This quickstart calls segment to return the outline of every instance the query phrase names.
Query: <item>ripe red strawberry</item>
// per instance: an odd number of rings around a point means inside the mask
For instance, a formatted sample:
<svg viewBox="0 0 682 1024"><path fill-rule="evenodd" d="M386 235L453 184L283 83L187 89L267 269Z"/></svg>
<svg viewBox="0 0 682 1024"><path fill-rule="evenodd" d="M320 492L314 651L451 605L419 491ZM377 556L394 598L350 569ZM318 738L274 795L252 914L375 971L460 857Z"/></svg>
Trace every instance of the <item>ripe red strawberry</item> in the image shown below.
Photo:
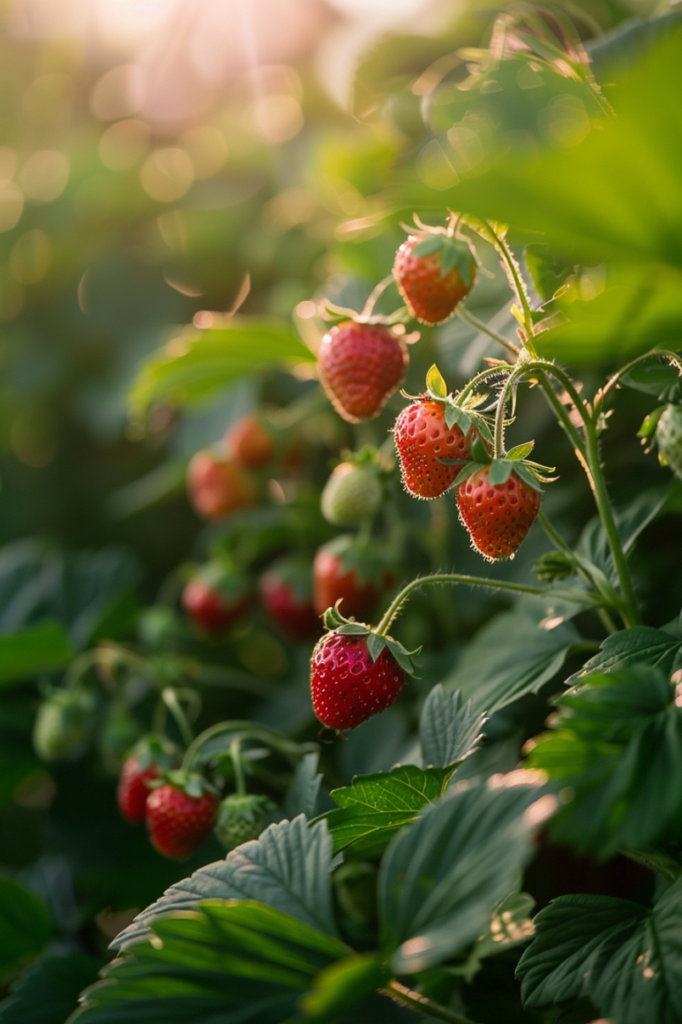
<svg viewBox="0 0 682 1024"><path fill-rule="evenodd" d="M401 693L406 672L398 663L388 647L384 646L377 658L373 659L368 647L368 635L347 635L333 631L326 634L314 648L311 665L311 691L313 707L317 717L323 725L341 731L354 728L391 705Z"/></svg>
<svg viewBox="0 0 682 1024"><path fill-rule="evenodd" d="M490 479L491 466L481 466L460 485L457 491L457 501L460 517L469 532L473 545L486 559L493 561L512 556L520 547L537 515L541 504L541 492L526 481L530 474L526 467L511 470L504 482L492 483ZM499 459L491 465L498 466Z"/></svg>
<svg viewBox="0 0 682 1024"><path fill-rule="evenodd" d="M347 421L355 423L378 416L386 402L403 383L409 361L405 343L389 328L380 324L370 324L347 320L333 327L323 338L318 354L318 365L321 382L336 411Z"/></svg>
<svg viewBox="0 0 682 1024"><path fill-rule="evenodd" d="M251 601L250 579L232 566L215 561L207 564L186 584L182 594L182 604L185 612L198 631L209 636L216 636L227 631L232 624L249 608Z"/></svg>
<svg viewBox="0 0 682 1024"><path fill-rule="evenodd" d="M321 624L313 606L312 595L312 568L309 560L296 556L286 556L272 565L260 579L260 592L264 609L281 630L295 640L304 641L314 638L320 632Z"/></svg>
<svg viewBox="0 0 682 1024"><path fill-rule="evenodd" d="M395 257L393 272L400 293L404 299L412 316L423 323L433 325L445 322L452 316L458 303L471 291L475 279L476 264L467 242L461 239L449 237L444 231L411 236L400 246Z"/></svg>
<svg viewBox="0 0 682 1024"><path fill-rule="evenodd" d="M398 415L394 430L395 442L400 461L403 484L408 492L417 497L430 499L440 496L452 486L461 470L461 466L443 464L439 459L471 459L470 445L476 433L472 426L465 434L456 422L449 428L446 421L447 404L422 395Z"/></svg>
<svg viewBox="0 0 682 1024"><path fill-rule="evenodd" d="M381 552L369 549L367 545L360 545L353 536L343 535L319 549L313 563L313 590L315 610L319 616L339 601L342 614L348 617L361 618L370 612L377 602L382 591L390 585L393 575L388 564L381 557Z"/></svg>
<svg viewBox="0 0 682 1024"><path fill-rule="evenodd" d="M150 840L158 852L169 858L182 859L191 855L209 835L214 827L219 801L219 797L200 776L176 772L168 776L171 780L154 789L147 799L146 818Z"/></svg>
<svg viewBox="0 0 682 1024"><path fill-rule="evenodd" d="M220 458L208 450L202 450L195 454L189 464L187 474L187 485L190 502L199 516L207 520L217 519L237 509L247 507L256 501L256 493L254 483L237 462Z"/></svg>
<svg viewBox="0 0 682 1024"><path fill-rule="evenodd" d="M272 434L258 417L250 415L242 418L233 424L228 430L225 437L225 446L228 456L244 467L259 467L268 462L275 450L275 441Z"/></svg>
<svg viewBox="0 0 682 1024"><path fill-rule="evenodd" d="M165 737L152 735L143 738L136 746L122 766L117 789L117 804L122 817L132 824L142 823L145 819L147 800L151 791L147 784L160 778L162 771L170 767L178 755L177 749Z"/></svg>

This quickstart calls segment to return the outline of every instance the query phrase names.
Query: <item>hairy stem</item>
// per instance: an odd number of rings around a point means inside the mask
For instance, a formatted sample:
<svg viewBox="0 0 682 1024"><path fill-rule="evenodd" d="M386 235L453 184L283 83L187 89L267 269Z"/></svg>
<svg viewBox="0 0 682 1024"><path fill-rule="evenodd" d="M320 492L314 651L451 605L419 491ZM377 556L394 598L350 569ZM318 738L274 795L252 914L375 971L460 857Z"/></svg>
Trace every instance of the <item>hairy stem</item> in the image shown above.
<svg viewBox="0 0 682 1024"><path fill-rule="evenodd" d="M246 787L244 771L241 759L241 747L242 739L238 734L231 742L229 751L233 766L235 778L236 792L237 796L242 797L246 795Z"/></svg>
<svg viewBox="0 0 682 1024"><path fill-rule="evenodd" d="M465 322L481 332L486 334L492 339L502 346L511 354L516 358L521 348L512 342L479 319L460 304L457 308L457 315Z"/></svg>
<svg viewBox="0 0 682 1024"><path fill-rule="evenodd" d="M385 988L384 992L411 1007L418 1010L427 1015L454 1024L475 1024L471 1020L435 1002L422 994L408 988L395 980L391 980Z"/></svg>
<svg viewBox="0 0 682 1024"><path fill-rule="evenodd" d="M547 588L494 580L466 575L456 574L437 573L416 579L404 587L393 601L379 623L376 632L380 635L385 635L393 620L410 594L425 585L434 584L460 584L485 587L489 589L541 596L546 592Z"/></svg>
<svg viewBox="0 0 682 1024"><path fill-rule="evenodd" d="M166 687L162 692L161 697L164 703L170 712L175 721L183 741L186 747L190 747L193 742L193 733L188 720L181 706L176 693L172 687Z"/></svg>
<svg viewBox="0 0 682 1024"><path fill-rule="evenodd" d="M682 374L682 360L679 354L669 350L656 350L644 354L633 360L618 370L598 392L595 398L595 411L599 411L603 405L603 401L612 389L617 386L619 380L637 365L652 358L667 359L677 368L679 373Z"/></svg>
<svg viewBox="0 0 682 1024"><path fill-rule="evenodd" d="M229 733L236 734L233 738L242 742L247 739L254 739L265 744L275 751L294 763L307 753L317 751L319 746L314 743L296 743L278 735L267 728L249 720L230 720L213 725L200 734L188 747L183 760L182 769L189 770L202 746L216 736Z"/></svg>

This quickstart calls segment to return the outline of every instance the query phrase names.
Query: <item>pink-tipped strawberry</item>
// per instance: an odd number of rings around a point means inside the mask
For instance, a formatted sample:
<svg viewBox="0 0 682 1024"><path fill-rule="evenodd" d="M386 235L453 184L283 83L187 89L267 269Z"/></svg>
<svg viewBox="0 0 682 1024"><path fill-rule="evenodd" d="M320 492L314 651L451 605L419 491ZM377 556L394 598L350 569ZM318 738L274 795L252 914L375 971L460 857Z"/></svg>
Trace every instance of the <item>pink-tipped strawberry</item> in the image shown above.
<svg viewBox="0 0 682 1024"><path fill-rule="evenodd" d="M122 766L117 789L117 804L122 817L132 824L142 823L145 819L147 800L151 792L148 784L159 779L163 771L169 769L177 761L179 753L174 745L164 737L151 734L139 741Z"/></svg>
<svg viewBox="0 0 682 1024"><path fill-rule="evenodd" d="M311 664L311 692L313 707L318 720L325 726L341 732L356 727L393 704L402 691L406 672L412 672L411 655L396 641L390 637L378 635L363 624L345 621L334 608L325 614L325 623L332 628L318 643L314 649Z"/></svg>
<svg viewBox="0 0 682 1024"><path fill-rule="evenodd" d="M272 565L261 578L259 586L263 607L270 617L283 632L295 640L302 641L309 640L320 634L321 625L313 604L312 589L312 565L308 559L298 556L284 556Z"/></svg>
<svg viewBox="0 0 682 1024"><path fill-rule="evenodd" d="M233 460L221 459L209 450L203 450L196 453L189 463L187 474L188 495L191 503L198 515L207 520L217 519L229 513L254 504L256 500L256 490L254 482L240 464Z"/></svg>
<svg viewBox="0 0 682 1024"><path fill-rule="evenodd" d="M319 549L313 563L313 589L315 610L319 616L340 602L341 611L345 616L359 618L369 613L377 602L382 592L390 586L394 579L392 562L384 550L375 545L361 541L351 535L341 535Z"/></svg>
<svg viewBox="0 0 682 1024"><path fill-rule="evenodd" d="M393 268L393 273L400 293L404 299L411 314L422 323L432 325L443 323L451 317L460 301L469 294L473 286L476 273L476 263L468 243L463 239L449 236L443 229L432 229L416 235L410 235L397 251Z"/></svg>
<svg viewBox="0 0 682 1024"><path fill-rule="evenodd" d="M540 485L536 476L520 456L514 457L517 451L527 451L530 446L520 446L505 458L491 459L478 442L474 446L475 453L484 455L482 460L466 466L457 490L457 501L460 518L470 534L473 546L490 562L513 556L524 540L539 511L542 499Z"/></svg>
<svg viewBox="0 0 682 1024"><path fill-rule="evenodd" d="M248 577L228 563L213 561L203 566L195 576L186 584L182 594L182 606L189 619L199 632L210 637L214 637L226 632L236 620L248 610L251 602L251 583Z"/></svg>
<svg viewBox="0 0 682 1024"><path fill-rule="evenodd" d="M378 416L389 398L398 390L404 380L409 360L405 344L388 326L347 320L333 327L323 338L318 354L318 367L321 382L336 411L347 421L355 423Z"/></svg>
<svg viewBox="0 0 682 1024"><path fill-rule="evenodd" d="M427 376L428 391L417 398L399 414L395 425L394 436L400 462L403 485L408 492L418 498L431 499L442 495L453 485L459 474L463 463L471 459L471 446L479 430L492 441L485 419L469 406L460 407L447 392L446 384L436 367L432 366Z"/></svg>
<svg viewBox="0 0 682 1024"><path fill-rule="evenodd" d="M197 774L178 771L169 773L165 782L151 791L146 803L146 819L150 839L157 852L171 859L183 859L191 855L210 834L214 826L220 799L213 787L201 776Z"/></svg>
<svg viewBox="0 0 682 1024"><path fill-rule="evenodd" d="M244 467L260 467L269 461L275 450L275 438L260 417L253 415L248 415L240 419L229 428L225 436L225 446L228 456Z"/></svg>

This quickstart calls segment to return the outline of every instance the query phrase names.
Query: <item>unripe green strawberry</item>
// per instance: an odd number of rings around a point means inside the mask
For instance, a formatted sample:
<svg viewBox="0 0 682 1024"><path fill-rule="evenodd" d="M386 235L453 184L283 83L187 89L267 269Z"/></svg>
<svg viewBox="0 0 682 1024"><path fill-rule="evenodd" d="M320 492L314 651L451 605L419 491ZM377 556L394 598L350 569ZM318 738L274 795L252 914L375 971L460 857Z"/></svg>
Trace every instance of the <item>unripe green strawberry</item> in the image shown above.
<svg viewBox="0 0 682 1024"><path fill-rule="evenodd" d="M662 463L668 465L672 471L678 478L682 479L682 406L668 404L661 414L656 427L656 440L659 452L659 458Z"/></svg>
<svg viewBox="0 0 682 1024"><path fill-rule="evenodd" d="M71 689L58 691L50 695L39 707L33 730L33 746L38 756L45 761L75 760L85 752L92 736L96 701L94 695L88 691Z"/></svg>
<svg viewBox="0 0 682 1024"><path fill-rule="evenodd" d="M234 794L227 797L222 801L218 810L218 817L215 829L216 836L225 848L230 851L247 842L258 838L266 826L269 812L275 809L275 805L265 795L242 795Z"/></svg>
<svg viewBox="0 0 682 1024"><path fill-rule="evenodd" d="M327 482L321 496L321 510L326 520L335 525L342 526L356 525L374 516L381 504L382 496L382 489L375 470L368 466L357 465L350 461L346 461L337 466Z"/></svg>

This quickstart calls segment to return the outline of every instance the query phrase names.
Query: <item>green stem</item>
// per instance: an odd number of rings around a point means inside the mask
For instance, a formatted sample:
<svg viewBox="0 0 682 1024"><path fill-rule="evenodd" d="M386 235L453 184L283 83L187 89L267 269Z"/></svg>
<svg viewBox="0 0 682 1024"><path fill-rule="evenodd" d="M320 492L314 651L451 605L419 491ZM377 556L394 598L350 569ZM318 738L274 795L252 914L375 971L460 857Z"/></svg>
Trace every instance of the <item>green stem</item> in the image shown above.
<svg viewBox="0 0 682 1024"><path fill-rule="evenodd" d="M519 371L515 370L508 377L503 386L498 399L496 410L494 429L494 449L493 454L494 458L499 458L503 456L505 441L504 433L506 409L509 392L513 384L519 378Z"/></svg>
<svg viewBox="0 0 682 1024"><path fill-rule="evenodd" d="M586 471L594 496L598 511L604 527L618 576L624 603L623 619L627 627L638 624L640 620L629 571L610 502L601 466L597 429L588 409L571 380L565 372L554 364L544 360L535 360L523 366L523 374L540 370L553 375L565 388L584 424L585 436L584 450L577 450ZM546 381L547 389L552 389Z"/></svg>
<svg viewBox="0 0 682 1024"><path fill-rule="evenodd" d="M616 569L624 602L623 619L626 625L630 627L639 624L640 619L628 566L609 499L605 481L601 468L598 439L594 425L590 423L587 433L587 460L590 470L596 504L606 533Z"/></svg>
<svg viewBox="0 0 682 1024"><path fill-rule="evenodd" d="M189 748L193 742L193 732L173 688L167 686L162 692L161 697L176 723L184 744Z"/></svg>
<svg viewBox="0 0 682 1024"><path fill-rule="evenodd" d="M423 995L410 989L393 979L385 987L384 992L414 1009L418 1010L427 1015L454 1024L475 1024L470 1019L460 1015Z"/></svg>
<svg viewBox="0 0 682 1024"><path fill-rule="evenodd" d="M513 367L504 364L500 364L482 371L469 381L465 387L461 391L457 393L456 398L459 405L465 399L470 394L484 381L489 377L498 375Z"/></svg>
<svg viewBox="0 0 682 1024"><path fill-rule="evenodd" d="M229 750L233 765L237 796L242 797L246 795L246 786L244 772L240 754L242 739L238 734L231 743Z"/></svg>
<svg viewBox="0 0 682 1024"><path fill-rule="evenodd" d="M545 373L538 373L538 380L543 393L548 403L554 412L572 443L575 451L584 469L585 465L585 442L572 422L568 411L559 399Z"/></svg>
<svg viewBox="0 0 682 1024"><path fill-rule="evenodd" d="M416 579L404 587L393 601L377 627L376 632L380 635L385 635L392 622L406 599L413 591L425 585L451 583L485 587L491 589L542 596L548 588L531 586L504 581L498 581L461 574L438 573Z"/></svg>
<svg viewBox="0 0 682 1024"><path fill-rule="evenodd" d="M457 314L462 320L481 332L486 334L492 339L501 345L514 356L518 356L520 349L519 347L479 319L460 304L457 308Z"/></svg>
<svg viewBox="0 0 682 1024"><path fill-rule="evenodd" d="M647 353L633 360L617 371L609 380L597 393L595 397L595 412L601 409L604 399L608 394L617 384L619 380L635 366L652 358L667 359L676 366L680 374L682 374L682 360L679 354L669 350L655 350Z"/></svg>
<svg viewBox="0 0 682 1024"><path fill-rule="evenodd" d="M317 751L319 747L314 743L305 743L299 744L279 736L263 726L259 726L250 720L232 720L215 724L204 731L192 742L185 753L182 765L182 770L190 770L197 753L206 742L216 736L225 733L237 733L240 742L246 739L256 739L264 743L287 759L294 763L307 753Z"/></svg>
<svg viewBox="0 0 682 1024"><path fill-rule="evenodd" d="M523 318L525 334L525 348L532 357L536 357L536 351L533 343L534 327L530 306L527 296L525 286L520 274L518 266L511 250L504 239L498 236L491 224L487 220L483 222L484 230L484 236L488 234L488 239L498 251L507 269L509 279L521 307Z"/></svg>
<svg viewBox="0 0 682 1024"><path fill-rule="evenodd" d="M566 555L570 560L575 570L592 588L596 590L594 583L588 571L574 558L573 551L556 530L541 507L538 517L539 522L556 548ZM611 634L616 633L618 630L609 613L604 607L597 609L598 614L607 632Z"/></svg>

